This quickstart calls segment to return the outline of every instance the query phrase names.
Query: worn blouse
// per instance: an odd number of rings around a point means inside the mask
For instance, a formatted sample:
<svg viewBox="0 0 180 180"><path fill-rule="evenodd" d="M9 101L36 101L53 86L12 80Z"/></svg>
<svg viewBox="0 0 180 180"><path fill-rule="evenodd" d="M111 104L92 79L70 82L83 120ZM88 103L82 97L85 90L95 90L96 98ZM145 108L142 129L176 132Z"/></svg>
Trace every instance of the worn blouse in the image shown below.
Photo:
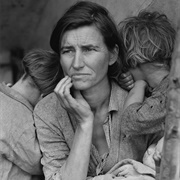
<svg viewBox="0 0 180 180"><path fill-rule="evenodd" d="M100 156L96 147L92 144L91 148L88 175L87 179L95 179L99 177L103 177L116 163L124 159L129 158L136 160L141 162L144 154L147 148L150 144L155 143L162 137L161 133L152 134L136 135L129 135L125 134L122 130L124 127L122 123L122 115L124 102L127 95L127 92L120 88L115 82L111 82L112 86L109 105L109 114L108 118L104 122L103 127L106 139L107 143L108 141L109 152L102 157ZM64 109L62 107L55 93L51 93L38 103L34 110L35 123L36 125L38 138L43 155L42 161L43 169L46 180L60 180L63 172L63 166L65 162L69 155L73 140L76 128L76 120Z"/></svg>

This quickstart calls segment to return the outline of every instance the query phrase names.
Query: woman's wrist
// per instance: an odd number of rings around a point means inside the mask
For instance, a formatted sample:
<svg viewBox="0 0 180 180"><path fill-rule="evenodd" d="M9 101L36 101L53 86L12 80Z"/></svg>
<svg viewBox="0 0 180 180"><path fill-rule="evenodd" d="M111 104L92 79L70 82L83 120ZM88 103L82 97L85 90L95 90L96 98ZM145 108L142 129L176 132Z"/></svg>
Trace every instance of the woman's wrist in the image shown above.
<svg viewBox="0 0 180 180"><path fill-rule="evenodd" d="M86 121L79 123L79 127L82 129L86 130L87 128L87 130L91 128L93 128L93 122L94 118L87 118Z"/></svg>

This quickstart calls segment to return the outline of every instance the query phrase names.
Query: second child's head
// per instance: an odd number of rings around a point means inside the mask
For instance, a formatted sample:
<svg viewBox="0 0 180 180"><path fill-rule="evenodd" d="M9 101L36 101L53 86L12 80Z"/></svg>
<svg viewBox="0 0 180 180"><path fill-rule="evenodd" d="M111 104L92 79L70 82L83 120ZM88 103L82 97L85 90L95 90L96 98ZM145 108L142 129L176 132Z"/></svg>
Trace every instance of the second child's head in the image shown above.
<svg viewBox="0 0 180 180"><path fill-rule="evenodd" d="M172 26L170 22L165 14L161 14L157 12L152 12L142 11L136 16L131 17L127 18L121 22L120 22L119 26L119 30L120 36L123 42L125 51L125 57L122 62L126 70L130 70L128 69L138 67L142 64L149 63L153 63L160 67L164 67L168 69L170 68L171 61L171 57L173 50L175 38L175 30Z"/></svg>

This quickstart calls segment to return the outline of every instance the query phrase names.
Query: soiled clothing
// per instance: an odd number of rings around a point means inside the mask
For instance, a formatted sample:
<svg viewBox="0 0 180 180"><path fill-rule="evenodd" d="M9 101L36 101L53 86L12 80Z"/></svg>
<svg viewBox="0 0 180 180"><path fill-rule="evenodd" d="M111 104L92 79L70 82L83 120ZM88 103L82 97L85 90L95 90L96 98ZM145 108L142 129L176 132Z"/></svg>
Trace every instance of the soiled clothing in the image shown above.
<svg viewBox="0 0 180 180"><path fill-rule="evenodd" d="M153 89L150 96L145 99L143 103L134 103L126 108L122 116L124 128L123 131L127 134L136 134L134 135L153 133L161 130L164 129L165 119L167 112L166 108L167 100L167 93L169 85L169 78L167 75L161 82L157 87Z"/></svg>
<svg viewBox="0 0 180 180"><path fill-rule="evenodd" d="M43 153L42 163L45 176L46 180L54 180L61 179L61 173L63 173L64 164L69 155L71 149L76 128L76 121L66 110L62 108L58 99L54 92L46 97L38 103L34 110L34 115L40 147ZM105 156L100 156L96 147L92 144L91 148L88 175L87 179L92 179L92 177L96 176L100 175L103 180L103 174L105 174L118 162L126 158L130 158L138 161L142 161L142 158L146 150L150 144L155 143L162 137L162 133L143 135L127 135L122 132L123 127L121 123L123 107L127 92L120 88L116 83L112 82L111 94L110 98L109 107L109 114L108 118L104 122L103 127L106 139L109 149L109 153L104 155Z"/></svg>
<svg viewBox="0 0 180 180"><path fill-rule="evenodd" d="M33 117L33 108L30 103L19 94L19 93L8 87L4 84L0 84L0 179L3 180L38 180L43 177L37 176L31 176L34 175L38 175L42 174L42 169L40 161L42 155L41 154L39 146L35 132L35 129Z"/></svg>

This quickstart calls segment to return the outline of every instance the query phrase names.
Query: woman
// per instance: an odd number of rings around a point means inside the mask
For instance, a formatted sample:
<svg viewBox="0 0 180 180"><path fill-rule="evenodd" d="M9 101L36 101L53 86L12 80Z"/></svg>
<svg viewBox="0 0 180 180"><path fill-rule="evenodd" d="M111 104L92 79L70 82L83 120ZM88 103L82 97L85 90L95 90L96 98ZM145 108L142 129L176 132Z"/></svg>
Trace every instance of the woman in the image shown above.
<svg viewBox="0 0 180 180"><path fill-rule="evenodd" d="M113 171L110 175L108 172L117 162L125 158L130 158L141 161L146 148L153 142L159 139L159 135L152 134L147 136L129 137L121 133L121 117L124 101L128 93L120 88L113 80L119 70L118 57L122 58L122 50L116 27L107 10L101 6L95 3L86 1L84 2L79 2L72 6L59 20L52 34L50 43L53 50L60 54L60 61L65 77L59 83L55 89L55 93L48 96L37 105L34 112L40 146L43 153L42 163L44 172L46 179L64 179L62 180L73 179L82 180L87 179L110 179L114 178Z"/></svg>

